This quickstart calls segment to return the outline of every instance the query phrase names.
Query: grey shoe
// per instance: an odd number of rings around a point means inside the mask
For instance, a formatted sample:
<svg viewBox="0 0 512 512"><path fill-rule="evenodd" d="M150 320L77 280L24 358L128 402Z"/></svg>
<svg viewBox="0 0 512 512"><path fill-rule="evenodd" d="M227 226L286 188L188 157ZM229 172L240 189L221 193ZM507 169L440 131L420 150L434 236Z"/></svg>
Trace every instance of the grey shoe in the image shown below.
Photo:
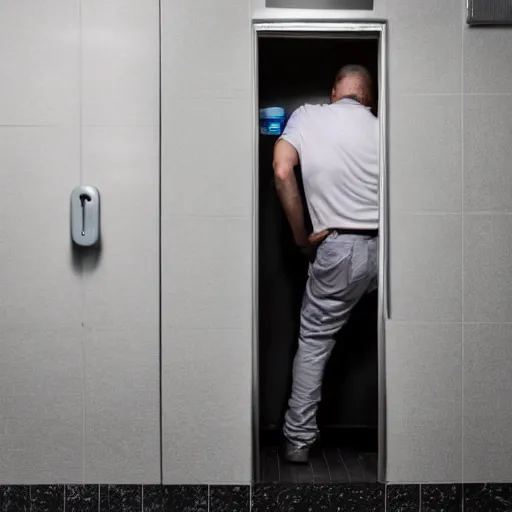
<svg viewBox="0 0 512 512"><path fill-rule="evenodd" d="M309 459L309 452L310 448L308 446L300 447L295 445L288 441L286 441L284 447L284 457L287 462L294 463L299 463L304 464L308 463Z"/></svg>

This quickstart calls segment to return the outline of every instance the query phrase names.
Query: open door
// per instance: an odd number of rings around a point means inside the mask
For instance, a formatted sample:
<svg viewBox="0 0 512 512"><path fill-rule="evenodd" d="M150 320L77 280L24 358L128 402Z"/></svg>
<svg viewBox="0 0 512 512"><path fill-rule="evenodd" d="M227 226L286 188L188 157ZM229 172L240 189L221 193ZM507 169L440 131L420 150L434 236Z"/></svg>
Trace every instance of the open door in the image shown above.
<svg viewBox="0 0 512 512"><path fill-rule="evenodd" d="M308 264L297 250L274 187L272 165L273 147L279 135L264 135L259 132L255 134L257 200L254 213L257 223L257 240L255 246L255 279L257 284L254 346L256 359L254 366L254 432L255 480L261 482L306 483L373 482L383 478L382 469L378 476L378 455L382 455L382 409L379 405L384 391L380 358L383 331L380 326L382 289L362 300L355 309L348 323L339 334L339 340L326 368L318 421L321 432L321 443L311 454L310 464L306 466L287 465L280 456L281 431L290 390L292 365L297 345L300 310ZM328 103L333 80L337 71L345 64L362 64L369 70L374 80L375 114L379 114L384 88L381 59L382 25L326 24L284 24L255 25L255 50L256 109L279 106L288 116L303 103ZM301 185L300 167L297 176Z"/></svg>

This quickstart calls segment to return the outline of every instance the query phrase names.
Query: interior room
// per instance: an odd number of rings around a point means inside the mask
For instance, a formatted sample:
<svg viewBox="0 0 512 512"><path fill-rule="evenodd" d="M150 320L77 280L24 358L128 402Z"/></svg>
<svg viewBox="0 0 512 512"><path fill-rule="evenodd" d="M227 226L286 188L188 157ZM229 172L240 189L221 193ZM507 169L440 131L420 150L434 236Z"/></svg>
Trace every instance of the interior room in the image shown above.
<svg viewBox="0 0 512 512"><path fill-rule="evenodd" d="M377 350L377 293L366 296L357 306L347 324L342 330L326 369L318 418L322 441L312 450L309 465L286 464L280 453L284 415L290 391L293 358L296 350L302 295L307 277L308 263L295 246L288 224L275 190L272 165L273 148L280 131L273 132L271 127L265 131L260 128L259 142L259 310L258 333L259 455L260 481L290 483L376 482L377 476L378 379ZM377 114L378 96L378 56L379 42L377 34L283 33L262 33L258 37L258 109L277 107L284 109L286 119L303 103L319 104L330 102L330 92L336 72L345 64L361 64L369 69L374 82L374 113ZM296 171L300 187L300 167ZM307 208L302 191L305 213Z"/></svg>

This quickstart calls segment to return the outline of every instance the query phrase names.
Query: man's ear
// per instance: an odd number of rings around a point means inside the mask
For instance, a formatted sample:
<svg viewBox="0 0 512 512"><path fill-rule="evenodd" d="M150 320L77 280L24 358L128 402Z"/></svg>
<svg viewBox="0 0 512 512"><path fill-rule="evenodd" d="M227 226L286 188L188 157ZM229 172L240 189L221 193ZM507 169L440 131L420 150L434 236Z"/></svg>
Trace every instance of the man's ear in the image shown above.
<svg viewBox="0 0 512 512"><path fill-rule="evenodd" d="M336 90L333 86L331 93L331 101L334 102L335 100Z"/></svg>

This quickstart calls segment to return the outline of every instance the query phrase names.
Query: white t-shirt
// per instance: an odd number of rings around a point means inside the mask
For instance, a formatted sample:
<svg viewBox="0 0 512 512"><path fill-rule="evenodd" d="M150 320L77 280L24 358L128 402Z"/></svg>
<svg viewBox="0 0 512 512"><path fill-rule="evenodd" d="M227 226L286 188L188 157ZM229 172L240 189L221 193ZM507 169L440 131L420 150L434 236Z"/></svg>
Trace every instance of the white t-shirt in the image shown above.
<svg viewBox="0 0 512 512"><path fill-rule="evenodd" d="M379 122L369 109L350 99L344 99L336 103L328 105L305 105L297 109L290 118L281 137L294 146L299 155L306 198L314 232L329 228L362 229L377 229L379 213L378 203L379 193Z"/></svg>

